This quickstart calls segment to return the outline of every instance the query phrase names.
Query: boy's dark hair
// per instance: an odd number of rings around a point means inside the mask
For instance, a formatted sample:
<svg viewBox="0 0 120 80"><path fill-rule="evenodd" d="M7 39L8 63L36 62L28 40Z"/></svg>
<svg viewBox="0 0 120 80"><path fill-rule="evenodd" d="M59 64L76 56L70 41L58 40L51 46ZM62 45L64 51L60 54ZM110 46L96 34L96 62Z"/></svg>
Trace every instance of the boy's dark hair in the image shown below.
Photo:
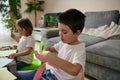
<svg viewBox="0 0 120 80"><path fill-rule="evenodd" d="M81 33L84 27L85 19L85 15L83 13L76 9L70 9L62 13L58 16L58 22L62 23L68 26L69 26L69 27L72 31L74 34L78 29L79 31L80 29Z"/></svg>
<svg viewBox="0 0 120 80"><path fill-rule="evenodd" d="M25 29L27 32L27 36L31 35L33 30L33 26L31 22L28 18L22 18L16 21L16 25L20 27Z"/></svg>

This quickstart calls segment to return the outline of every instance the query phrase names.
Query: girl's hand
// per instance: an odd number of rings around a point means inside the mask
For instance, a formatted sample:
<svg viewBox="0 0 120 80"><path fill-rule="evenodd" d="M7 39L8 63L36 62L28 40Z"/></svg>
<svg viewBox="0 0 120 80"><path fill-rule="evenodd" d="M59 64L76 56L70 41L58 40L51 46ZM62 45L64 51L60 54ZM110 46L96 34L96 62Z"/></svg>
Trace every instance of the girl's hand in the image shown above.
<svg viewBox="0 0 120 80"><path fill-rule="evenodd" d="M15 41L19 42L19 38L17 38L17 37L12 31L11 34L11 39L12 37Z"/></svg>
<svg viewBox="0 0 120 80"><path fill-rule="evenodd" d="M15 39L16 36L15 35L12 31L11 33L11 38Z"/></svg>
<svg viewBox="0 0 120 80"><path fill-rule="evenodd" d="M17 53L12 53L14 54L10 54L8 57L8 58L13 59L17 57Z"/></svg>

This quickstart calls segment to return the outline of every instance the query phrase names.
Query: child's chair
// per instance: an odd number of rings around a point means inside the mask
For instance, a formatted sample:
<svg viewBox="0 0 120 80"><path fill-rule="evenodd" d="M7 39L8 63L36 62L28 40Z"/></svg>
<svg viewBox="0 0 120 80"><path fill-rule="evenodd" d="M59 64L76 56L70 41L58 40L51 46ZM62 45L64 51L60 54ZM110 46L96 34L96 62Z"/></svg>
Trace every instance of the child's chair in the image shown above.
<svg viewBox="0 0 120 80"><path fill-rule="evenodd" d="M85 80L84 77L84 71L82 74L81 80Z"/></svg>
<svg viewBox="0 0 120 80"><path fill-rule="evenodd" d="M40 45L39 53L43 53L42 52L44 48L44 42L42 41L41 40Z"/></svg>
<svg viewBox="0 0 120 80"><path fill-rule="evenodd" d="M33 58L33 59L30 65L24 67L20 70L36 70L42 63L43 62L38 59ZM40 47L39 52L41 54L44 48L44 42L41 41L40 43ZM34 48L32 52L34 55Z"/></svg>

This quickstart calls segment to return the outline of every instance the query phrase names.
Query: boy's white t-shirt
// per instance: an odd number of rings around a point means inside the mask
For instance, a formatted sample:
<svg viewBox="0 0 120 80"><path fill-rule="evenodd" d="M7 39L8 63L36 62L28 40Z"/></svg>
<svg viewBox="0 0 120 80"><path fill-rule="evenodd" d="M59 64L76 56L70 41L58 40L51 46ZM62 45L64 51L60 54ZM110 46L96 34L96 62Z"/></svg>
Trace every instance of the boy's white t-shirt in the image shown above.
<svg viewBox="0 0 120 80"><path fill-rule="evenodd" d="M58 80L80 80L80 79L82 75L82 73L84 69L86 58L85 44L83 43L78 44L76 45L72 45L66 44L62 42L60 42L55 45L54 46L56 50L57 52L58 50L58 57L59 57L72 63L78 63L82 65L82 69L81 70L77 76L73 76L67 73L60 69L57 69L53 67L51 69L52 73L56 76Z"/></svg>
<svg viewBox="0 0 120 80"><path fill-rule="evenodd" d="M19 41L17 49L19 53L20 52L23 51L27 49L27 47L31 47L34 48L35 41L34 40L33 36L22 36ZM32 52L31 54L25 55L27 56L23 56L17 57L18 62L19 61L22 61L26 63L31 63L33 56Z"/></svg>

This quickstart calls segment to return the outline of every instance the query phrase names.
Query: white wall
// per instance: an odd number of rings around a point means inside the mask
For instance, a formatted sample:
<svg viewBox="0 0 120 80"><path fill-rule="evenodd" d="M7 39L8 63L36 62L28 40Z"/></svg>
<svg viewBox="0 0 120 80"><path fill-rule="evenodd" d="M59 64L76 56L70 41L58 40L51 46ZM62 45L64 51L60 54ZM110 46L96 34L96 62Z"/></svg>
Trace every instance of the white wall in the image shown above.
<svg viewBox="0 0 120 80"><path fill-rule="evenodd" d="M43 0L45 1L44 8L44 12L42 12L38 13L38 18L37 16L38 21L37 22L40 20L40 16L45 14L46 13L62 12L66 10L71 8L75 8L83 12L90 11L100 11L111 10L115 10L115 9L120 11L120 0ZM28 14L22 12L26 9L26 7L25 2L26 4L27 0L23 0L25 1L21 0L21 3L22 7L21 12L23 17L29 17L31 20L34 26L34 19L35 21L34 17L34 13ZM31 0L28 0L29 1Z"/></svg>
<svg viewBox="0 0 120 80"><path fill-rule="evenodd" d="M22 18L23 17L28 17L31 21L33 24L34 27L35 23L35 16L34 12L30 13L26 13L24 12L27 8L28 7L24 4L27 3L29 1L33 1L31 0L21 0L21 6L22 4L21 9ZM37 14L37 23L38 21L39 19L40 21L41 15L45 14L42 12L37 12L38 16ZM38 23L37 24L38 26Z"/></svg>
<svg viewBox="0 0 120 80"><path fill-rule="evenodd" d="M27 9L27 6L24 4L27 3L27 0L22 1L22 0L21 1L21 6L22 4L20 12L22 13L22 17L28 17L28 14L26 13L23 12Z"/></svg>
<svg viewBox="0 0 120 80"><path fill-rule="evenodd" d="M120 12L120 0L45 0L45 7L44 11L45 9L44 13L51 12L59 12L64 11L71 8L75 8L82 11L82 12L91 11L96 11L111 10L118 9Z"/></svg>

